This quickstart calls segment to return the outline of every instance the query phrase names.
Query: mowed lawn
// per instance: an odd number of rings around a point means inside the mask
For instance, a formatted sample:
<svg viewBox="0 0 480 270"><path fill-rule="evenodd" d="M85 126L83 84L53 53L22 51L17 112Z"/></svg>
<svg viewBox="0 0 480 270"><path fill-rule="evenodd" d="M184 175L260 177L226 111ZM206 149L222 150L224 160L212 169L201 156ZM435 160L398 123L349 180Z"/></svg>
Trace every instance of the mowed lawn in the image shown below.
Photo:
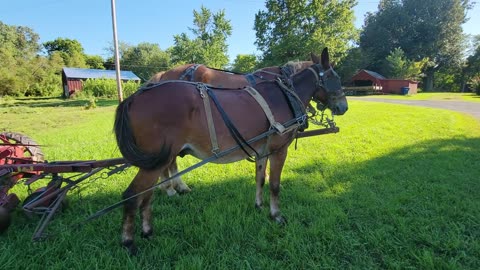
<svg viewBox="0 0 480 270"><path fill-rule="evenodd" d="M158 190L154 202L154 237L149 240L141 239L137 230L138 257L130 257L120 245L121 208L78 228L72 226L95 212L120 200L121 194L130 182L136 169L104 179L95 179L67 196L69 206L52 221L48 228L51 237L43 242L31 242L37 219L29 219L18 209L13 215L14 221L9 230L0 237L0 269L311 269L480 269L480 122L470 116L444 110L351 100L349 112L335 119L340 129L339 133L299 139L296 151L292 143L282 177L281 208L289 223L281 227L268 219L268 207L260 211L254 208L255 187L254 165L247 161L226 165L209 164L185 175L184 180L192 189L192 193L169 198ZM114 112L117 103L113 100L99 100L95 109L85 110L83 100L66 101L51 99L32 100L0 100L0 130L23 132L37 141L50 161L103 159L119 157L112 132ZM181 169L198 162L193 157L179 159ZM23 199L27 194L27 188L20 183L13 190ZM265 204L270 201L267 187L264 192Z"/></svg>
<svg viewBox="0 0 480 270"><path fill-rule="evenodd" d="M463 101L476 102L480 102L480 95L476 95L475 93L463 93L441 92L421 92L416 94L402 95L393 94L383 95L369 95L365 97L372 98L385 98L389 99L408 100L426 100L449 101Z"/></svg>

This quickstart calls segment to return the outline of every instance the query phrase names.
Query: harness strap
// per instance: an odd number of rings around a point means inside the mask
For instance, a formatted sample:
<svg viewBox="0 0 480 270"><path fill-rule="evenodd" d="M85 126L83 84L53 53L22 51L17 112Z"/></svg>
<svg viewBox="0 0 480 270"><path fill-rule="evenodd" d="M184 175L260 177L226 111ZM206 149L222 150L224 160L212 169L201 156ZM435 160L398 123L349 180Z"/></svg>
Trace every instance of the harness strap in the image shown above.
<svg viewBox="0 0 480 270"><path fill-rule="evenodd" d="M233 138L240 147L246 154L246 155L251 158L254 156L247 151L246 147L250 148L255 154L255 156L259 156L258 152L249 144L237 129L227 114L224 110L219 101L214 93L210 88L206 87L205 86L207 94L212 98L212 100L216 106L218 111L219 111L224 121L224 122Z"/></svg>
<svg viewBox="0 0 480 270"><path fill-rule="evenodd" d="M200 83L196 85L204 104L206 118L210 136L210 139L212 147L212 153L217 154L219 150L219 146L218 143L214 124L213 119L211 107L210 100L207 93L207 89L205 85L201 83Z"/></svg>
<svg viewBox="0 0 480 270"><path fill-rule="evenodd" d="M263 110L271 126L275 128L279 133L283 133L285 132L285 128L283 125L276 121L270 108L265 100L262 96L257 90L252 87L244 87L246 88L242 88L253 97L261 107Z"/></svg>
<svg viewBox="0 0 480 270"><path fill-rule="evenodd" d="M316 78L316 81L319 82L320 80L319 75L318 75L316 70L311 67L309 67L308 70L312 71Z"/></svg>
<svg viewBox="0 0 480 270"><path fill-rule="evenodd" d="M256 84L255 76L253 74L249 73L250 74L245 74L244 76L245 78L251 86L255 86Z"/></svg>
<svg viewBox="0 0 480 270"><path fill-rule="evenodd" d="M190 81L194 81L194 74L197 69L201 66L200 64L196 64L191 66L185 70L184 71L179 78L179 80L186 80L187 75L188 76L190 77Z"/></svg>
<svg viewBox="0 0 480 270"><path fill-rule="evenodd" d="M290 107L294 115L294 118L299 119L299 123L300 127L299 130L302 131L308 127L308 123L307 118L305 106L297 94L283 82L281 78L277 78L276 82L280 87L283 91L288 101Z"/></svg>

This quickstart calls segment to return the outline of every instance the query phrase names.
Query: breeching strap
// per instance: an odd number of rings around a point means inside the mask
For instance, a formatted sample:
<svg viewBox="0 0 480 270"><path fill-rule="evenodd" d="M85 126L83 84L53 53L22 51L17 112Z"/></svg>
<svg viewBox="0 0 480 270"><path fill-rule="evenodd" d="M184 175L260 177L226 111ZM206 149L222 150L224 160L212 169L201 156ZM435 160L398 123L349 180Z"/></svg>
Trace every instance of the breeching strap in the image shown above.
<svg viewBox="0 0 480 270"><path fill-rule="evenodd" d="M212 153L217 154L219 150L219 147L217 139L216 132L214 124L213 119L211 108L210 99L206 92L207 87L203 84L201 83L196 86L198 90L203 101L206 115L207 123L209 131L212 148Z"/></svg>

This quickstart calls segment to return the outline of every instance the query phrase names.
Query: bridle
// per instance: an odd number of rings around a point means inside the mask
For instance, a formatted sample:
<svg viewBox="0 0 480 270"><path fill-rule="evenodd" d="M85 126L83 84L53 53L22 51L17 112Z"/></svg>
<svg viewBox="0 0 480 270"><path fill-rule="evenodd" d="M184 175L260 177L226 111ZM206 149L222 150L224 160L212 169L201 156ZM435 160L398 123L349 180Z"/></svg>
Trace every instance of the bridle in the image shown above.
<svg viewBox="0 0 480 270"><path fill-rule="evenodd" d="M317 89L322 87L325 91L327 96L327 104L323 104L318 98L312 97L312 100L317 103L317 109L324 111L328 106L328 104L333 104L337 100L341 98L346 97L341 87L336 90L332 90L326 87L327 76L327 72L331 72L335 77L339 78L338 74L335 72L331 66L326 70L320 67L318 72L312 67L307 68L315 75L316 81L316 85ZM320 66L319 64L314 66Z"/></svg>

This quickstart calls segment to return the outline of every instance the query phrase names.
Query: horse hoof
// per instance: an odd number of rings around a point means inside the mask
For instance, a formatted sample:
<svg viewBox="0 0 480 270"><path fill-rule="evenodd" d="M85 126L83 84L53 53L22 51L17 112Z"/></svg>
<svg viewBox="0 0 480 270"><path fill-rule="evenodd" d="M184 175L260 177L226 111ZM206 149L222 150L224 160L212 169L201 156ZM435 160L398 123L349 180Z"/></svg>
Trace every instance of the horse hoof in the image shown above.
<svg viewBox="0 0 480 270"><path fill-rule="evenodd" d="M263 206L259 204L255 203L255 208L259 211L261 211L263 208Z"/></svg>
<svg viewBox="0 0 480 270"><path fill-rule="evenodd" d="M276 223L283 226L287 224L287 222L286 218L284 218L281 214L277 214L273 216L270 217L276 222Z"/></svg>
<svg viewBox="0 0 480 270"><path fill-rule="evenodd" d="M122 246L127 249L128 253L132 256L136 256L138 253L138 249L134 243L133 240L127 240L122 242Z"/></svg>
<svg viewBox="0 0 480 270"><path fill-rule="evenodd" d="M175 190L180 194L185 194L191 192L191 189L188 187L182 187Z"/></svg>
<svg viewBox="0 0 480 270"><path fill-rule="evenodd" d="M176 190L172 188L173 189L167 189L165 190L167 194L167 196L171 197L177 195L177 194Z"/></svg>
<svg viewBox="0 0 480 270"><path fill-rule="evenodd" d="M142 232L144 231L141 232L141 237L145 239L150 239L153 235L153 230L151 229L146 232Z"/></svg>

